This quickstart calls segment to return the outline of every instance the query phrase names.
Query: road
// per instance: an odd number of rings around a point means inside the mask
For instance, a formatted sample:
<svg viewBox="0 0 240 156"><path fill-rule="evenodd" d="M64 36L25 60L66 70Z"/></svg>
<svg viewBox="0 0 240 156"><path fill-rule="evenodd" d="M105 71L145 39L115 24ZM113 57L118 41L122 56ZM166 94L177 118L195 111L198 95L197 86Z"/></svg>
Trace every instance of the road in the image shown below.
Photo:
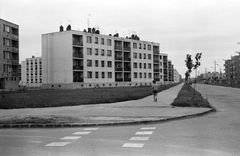
<svg viewBox="0 0 240 156"><path fill-rule="evenodd" d="M199 90L217 110L218 112L195 118L174 121L158 124L122 126L102 127L67 128L33 129L0 129L0 155L7 156L79 156L84 155L108 156L117 155L144 156L148 155L167 156L234 156L240 155L240 103L240 90L238 89L204 85L197 85L197 90Z"/></svg>

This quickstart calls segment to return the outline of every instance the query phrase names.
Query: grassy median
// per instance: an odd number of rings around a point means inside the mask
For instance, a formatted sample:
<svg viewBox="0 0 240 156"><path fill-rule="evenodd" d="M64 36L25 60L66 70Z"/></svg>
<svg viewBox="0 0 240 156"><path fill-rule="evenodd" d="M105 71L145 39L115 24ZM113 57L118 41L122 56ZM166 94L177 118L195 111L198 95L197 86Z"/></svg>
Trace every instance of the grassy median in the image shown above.
<svg viewBox="0 0 240 156"><path fill-rule="evenodd" d="M0 97L0 109L5 109L26 108L34 108L51 107L70 106L83 105L94 104L111 103L131 100L135 100L143 98L148 96L152 94L152 90L150 86L146 86L142 87L125 87L103 88L80 89L72 90L36 90L28 91L24 93L9 93L5 94L5 97ZM160 90L161 91L177 85L178 84L171 84L167 85L161 85Z"/></svg>
<svg viewBox="0 0 240 156"><path fill-rule="evenodd" d="M203 98L201 94L197 91L195 89L195 93L194 93L194 89L188 84L184 84L177 96L176 98L171 105L173 106L184 107L201 107L212 108L212 107L207 100ZM194 94L194 96L192 95Z"/></svg>

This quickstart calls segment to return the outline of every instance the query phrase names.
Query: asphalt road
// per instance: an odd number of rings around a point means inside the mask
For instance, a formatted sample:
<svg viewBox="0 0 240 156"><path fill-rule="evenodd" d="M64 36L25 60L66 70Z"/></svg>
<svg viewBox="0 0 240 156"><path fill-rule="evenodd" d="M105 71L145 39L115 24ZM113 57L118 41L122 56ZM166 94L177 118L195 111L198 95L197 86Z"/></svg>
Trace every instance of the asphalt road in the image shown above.
<svg viewBox="0 0 240 156"><path fill-rule="evenodd" d="M234 156L240 155L240 103L240 90L238 89L220 87L204 85L197 85L197 89L207 97L209 101L218 111L205 116L194 118L158 124L124 126L102 127L69 128L31 129L0 129L0 155L5 156L71 156L92 155L96 156L129 155L133 155L144 156L148 155L169 156Z"/></svg>

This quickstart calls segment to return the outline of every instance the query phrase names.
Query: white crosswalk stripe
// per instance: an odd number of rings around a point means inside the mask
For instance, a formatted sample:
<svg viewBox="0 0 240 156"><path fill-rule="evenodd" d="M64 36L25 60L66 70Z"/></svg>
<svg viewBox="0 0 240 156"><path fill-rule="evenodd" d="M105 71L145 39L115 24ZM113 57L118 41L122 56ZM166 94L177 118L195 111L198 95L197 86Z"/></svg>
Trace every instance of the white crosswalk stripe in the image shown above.
<svg viewBox="0 0 240 156"><path fill-rule="evenodd" d="M64 146L70 143L71 142L53 142L51 143L50 143L44 146Z"/></svg>
<svg viewBox="0 0 240 156"><path fill-rule="evenodd" d="M89 131L94 130L98 130L98 128L84 128L86 129L82 129L85 130Z"/></svg>
<svg viewBox="0 0 240 156"><path fill-rule="evenodd" d="M144 143L126 143L121 147L129 147L138 148L142 148L144 145Z"/></svg>
<svg viewBox="0 0 240 156"><path fill-rule="evenodd" d="M77 132L73 133L73 135L86 135L92 133L90 132Z"/></svg>
<svg viewBox="0 0 240 156"><path fill-rule="evenodd" d="M141 128L141 130L152 130L157 128L155 127L145 127Z"/></svg>
<svg viewBox="0 0 240 156"><path fill-rule="evenodd" d="M150 135L154 132L152 131L139 131L134 134L136 135Z"/></svg>
<svg viewBox="0 0 240 156"><path fill-rule="evenodd" d="M142 141L140 140L145 141L149 139L149 137L148 137L132 137L128 140L135 140Z"/></svg>
<svg viewBox="0 0 240 156"><path fill-rule="evenodd" d="M60 139L63 140L76 140L82 137L80 136L67 136L63 138Z"/></svg>

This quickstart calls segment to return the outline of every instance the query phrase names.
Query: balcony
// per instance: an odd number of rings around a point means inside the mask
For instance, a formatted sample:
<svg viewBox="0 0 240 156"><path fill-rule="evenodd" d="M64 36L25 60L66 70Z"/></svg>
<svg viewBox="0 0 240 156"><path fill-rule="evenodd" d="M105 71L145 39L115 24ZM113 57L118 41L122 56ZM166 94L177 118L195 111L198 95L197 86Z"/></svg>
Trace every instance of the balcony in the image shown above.
<svg viewBox="0 0 240 156"><path fill-rule="evenodd" d="M73 82L83 82L84 79L79 77L75 77L74 79L73 77Z"/></svg>
<svg viewBox="0 0 240 156"><path fill-rule="evenodd" d="M131 51L131 47L124 47L124 50L127 51Z"/></svg>
<svg viewBox="0 0 240 156"><path fill-rule="evenodd" d="M73 57L78 58L83 58L83 54L81 53L73 53Z"/></svg>
<svg viewBox="0 0 240 156"><path fill-rule="evenodd" d="M121 56L115 56L115 60L123 60L123 57Z"/></svg>
<svg viewBox="0 0 240 156"><path fill-rule="evenodd" d="M129 57L124 57L124 61L131 61L131 58Z"/></svg>
<svg viewBox="0 0 240 156"><path fill-rule="evenodd" d="M131 71L131 68L130 67L126 67L125 66L124 71Z"/></svg>
<svg viewBox="0 0 240 156"><path fill-rule="evenodd" d="M83 42L81 41L73 41L73 45L82 46L83 46Z"/></svg>
<svg viewBox="0 0 240 156"><path fill-rule="evenodd" d="M158 69L154 69L154 72L158 72L158 74L160 70Z"/></svg>
<svg viewBox="0 0 240 156"><path fill-rule="evenodd" d="M117 50L122 50L122 46L116 46L118 45L114 46L114 49Z"/></svg>
<svg viewBox="0 0 240 156"><path fill-rule="evenodd" d="M11 75L14 76L19 76L19 73L17 72L11 72Z"/></svg>
<svg viewBox="0 0 240 156"><path fill-rule="evenodd" d="M159 60L156 60L155 58L154 63L159 63Z"/></svg>
<svg viewBox="0 0 240 156"><path fill-rule="evenodd" d="M83 66L73 66L73 70L83 70Z"/></svg>
<svg viewBox="0 0 240 156"><path fill-rule="evenodd" d="M124 78L124 82L131 82L131 78Z"/></svg>
<svg viewBox="0 0 240 156"><path fill-rule="evenodd" d="M153 54L159 54L159 50L153 50Z"/></svg>
<svg viewBox="0 0 240 156"><path fill-rule="evenodd" d="M123 68L121 67L117 67L116 66L115 71L123 71Z"/></svg>
<svg viewBox="0 0 240 156"><path fill-rule="evenodd" d="M115 78L115 81L118 82L123 82L123 78Z"/></svg>

